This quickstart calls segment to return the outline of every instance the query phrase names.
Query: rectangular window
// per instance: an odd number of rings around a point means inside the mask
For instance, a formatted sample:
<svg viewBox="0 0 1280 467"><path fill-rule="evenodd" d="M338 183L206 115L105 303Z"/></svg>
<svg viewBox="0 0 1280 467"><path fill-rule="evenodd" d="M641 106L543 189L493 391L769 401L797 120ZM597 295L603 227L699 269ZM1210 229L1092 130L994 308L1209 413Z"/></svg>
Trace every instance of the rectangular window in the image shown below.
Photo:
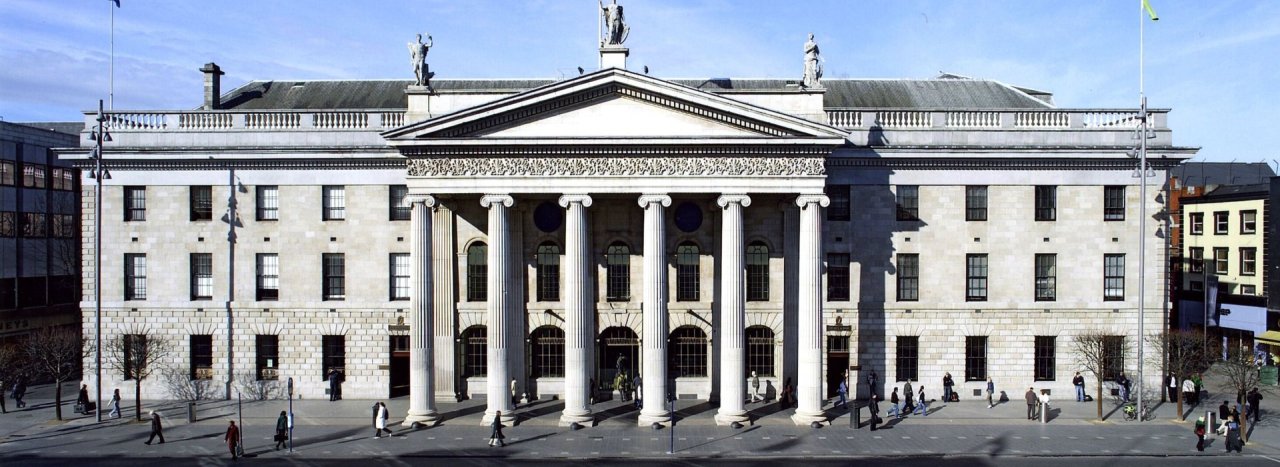
<svg viewBox="0 0 1280 467"><path fill-rule="evenodd" d="M190 335L189 339L190 357L190 379L195 380L211 380L213 377L213 362L212 335Z"/></svg>
<svg viewBox="0 0 1280 467"><path fill-rule="evenodd" d="M848 301L850 298L850 278L849 255L841 253L832 253L827 255L827 301Z"/></svg>
<svg viewBox="0 0 1280 467"><path fill-rule="evenodd" d="M1240 230L1241 234L1252 234L1256 233L1256 217L1257 213L1256 210L1245 210L1240 212Z"/></svg>
<svg viewBox="0 0 1280 467"><path fill-rule="evenodd" d="M769 261L769 254L768 247L759 242L755 242L747 246L746 255L746 301L768 301L770 288Z"/></svg>
<svg viewBox="0 0 1280 467"><path fill-rule="evenodd" d="M345 299L345 258L343 253L327 253L322 255L323 287L323 300L329 301Z"/></svg>
<svg viewBox="0 0 1280 467"><path fill-rule="evenodd" d="M6 161L0 161L0 186L16 186L16 162L4 160Z"/></svg>
<svg viewBox="0 0 1280 467"><path fill-rule="evenodd" d="M1240 287L1240 295L1256 295L1256 286L1245 284L1241 284Z"/></svg>
<svg viewBox="0 0 1280 467"><path fill-rule="evenodd" d="M1229 274L1229 249L1225 247L1215 247L1213 250L1213 269L1210 274L1225 275Z"/></svg>
<svg viewBox="0 0 1280 467"><path fill-rule="evenodd" d="M1034 381L1055 381L1056 353L1056 336L1035 336L1034 349L1035 354Z"/></svg>
<svg viewBox="0 0 1280 467"><path fill-rule="evenodd" d="M1056 220L1056 186L1035 186L1035 221L1052 221Z"/></svg>
<svg viewBox="0 0 1280 467"><path fill-rule="evenodd" d="M1229 212L1225 211L1218 211L1213 213L1214 229L1214 235L1225 235L1229 233Z"/></svg>
<svg viewBox="0 0 1280 467"><path fill-rule="evenodd" d="M629 288L630 284L629 269L630 256L629 249L626 245L616 243L609 246L606 255L606 301L630 301Z"/></svg>
<svg viewBox="0 0 1280 467"><path fill-rule="evenodd" d="M146 264L146 254L125 254L124 289L124 300L145 300L147 291Z"/></svg>
<svg viewBox="0 0 1280 467"><path fill-rule="evenodd" d="M1204 288L1203 287L1203 281L1189 281L1189 290L1196 292L1203 292Z"/></svg>
<svg viewBox="0 0 1280 467"><path fill-rule="evenodd" d="M345 341L344 336L338 335L324 335L322 338L322 366L320 376L321 380L326 380L328 375L332 371L337 371L342 374L346 374L345 365Z"/></svg>
<svg viewBox="0 0 1280 467"><path fill-rule="evenodd" d="M124 189L124 221L146 221L146 216L145 187L139 186L126 186Z"/></svg>
<svg viewBox="0 0 1280 467"><path fill-rule="evenodd" d="M345 186L323 186L323 220L345 220Z"/></svg>
<svg viewBox="0 0 1280 467"><path fill-rule="evenodd" d="M10 211L0 211L0 237L11 238L17 236L17 213Z"/></svg>
<svg viewBox="0 0 1280 467"><path fill-rule="evenodd" d="M192 253L190 256L190 270L191 300L211 300L213 293L212 253Z"/></svg>
<svg viewBox="0 0 1280 467"><path fill-rule="evenodd" d="M897 254L897 301L915 301L919 300L919 261L918 254Z"/></svg>
<svg viewBox="0 0 1280 467"><path fill-rule="evenodd" d="M829 185L824 190L830 201L830 204L826 211L827 220L832 221L850 221L851 203L849 185Z"/></svg>
<svg viewBox="0 0 1280 467"><path fill-rule="evenodd" d="M1052 301L1056 300L1056 254L1035 254L1035 297L1036 301Z"/></svg>
<svg viewBox="0 0 1280 467"><path fill-rule="evenodd" d="M987 254L968 254L966 257L966 274L967 278L966 289L966 301L987 301L988 279L988 258Z"/></svg>
<svg viewBox="0 0 1280 467"><path fill-rule="evenodd" d="M987 221L988 191L988 186L966 186L966 221Z"/></svg>
<svg viewBox="0 0 1280 467"><path fill-rule="evenodd" d="M1240 250L1240 275L1245 276L1252 276L1256 275L1256 256L1257 252L1256 248L1250 247L1242 247Z"/></svg>
<svg viewBox="0 0 1280 467"><path fill-rule="evenodd" d="M55 214L50 217L53 233L53 237L60 238L75 238L77 226L75 216L70 214Z"/></svg>
<svg viewBox="0 0 1280 467"><path fill-rule="evenodd" d="M1104 301L1117 301L1124 300L1125 292L1125 279L1124 275L1125 263L1125 256L1122 254L1106 254L1104 257Z"/></svg>
<svg viewBox="0 0 1280 467"><path fill-rule="evenodd" d="M23 186L27 188L46 188L46 169L43 165L24 163L23 166L24 175L23 180Z"/></svg>
<svg viewBox="0 0 1280 467"><path fill-rule="evenodd" d="M146 335L134 334L126 334L121 337L123 341L123 375L125 380L132 380L136 378L134 370L142 364L151 363L147 361L153 359L157 355L148 355L146 347Z"/></svg>
<svg viewBox="0 0 1280 467"><path fill-rule="evenodd" d="M914 381L918 381L918 353L919 349L918 336L898 336L896 346L896 382Z"/></svg>
<svg viewBox="0 0 1280 467"><path fill-rule="evenodd" d="M899 185L896 189L896 198L897 220L902 221L912 221L919 220L919 195L918 186L904 185Z"/></svg>
<svg viewBox="0 0 1280 467"><path fill-rule="evenodd" d="M259 301L274 301L279 299L279 271L278 254L274 253L261 253L256 255L256 299Z"/></svg>
<svg viewBox="0 0 1280 467"><path fill-rule="evenodd" d="M412 208L408 200L408 188L404 185L391 185L389 188L389 219L393 221L400 220L410 220L411 216Z"/></svg>
<svg viewBox="0 0 1280 467"><path fill-rule="evenodd" d="M1204 249L1201 247L1189 247L1189 257L1187 263L1189 273L1203 273L1205 264L1204 261Z"/></svg>
<svg viewBox="0 0 1280 467"><path fill-rule="evenodd" d="M1124 370L1124 336L1104 336L1102 341L1103 359L1103 377L1104 381L1115 381Z"/></svg>
<svg viewBox="0 0 1280 467"><path fill-rule="evenodd" d="M677 247L676 269L677 277L676 283L677 301L698 301L700 297L700 259L698 247L689 244Z"/></svg>
<svg viewBox="0 0 1280 467"><path fill-rule="evenodd" d="M985 381L987 377L987 336L966 336L965 381Z"/></svg>
<svg viewBox="0 0 1280 467"><path fill-rule="evenodd" d="M256 220L278 220L278 186L258 186L256 189Z"/></svg>
<svg viewBox="0 0 1280 467"><path fill-rule="evenodd" d="M212 219L212 193L211 186L191 186L189 189L189 199L190 221L207 221Z"/></svg>
<svg viewBox="0 0 1280 467"><path fill-rule="evenodd" d="M47 235L47 222L45 214L41 213L22 213L22 236L28 238L45 238Z"/></svg>
<svg viewBox="0 0 1280 467"><path fill-rule="evenodd" d="M52 185L53 189L63 191L70 191L74 190L74 181L75 177L72 169L54 168L52 171Z"/></svg>
<svg viewBox="0 0 1280 467"><path fill-rule="evenodd" d="M1191 235L1202 235L1204 230L1204 213L1200 212L1193 213L1189 213L1189 229Z"/></svg>
<svg viewBox="0 0 1280 467"><path fill-rule="evenodd" d="M1123 221L1125 218L1125 186L1106 186L1104 189L1104 221Z"/></svg>
<svg viewBox="0 0 1280 467"><path fill-rule="evenodd" d="M277 380L279 366L278 339L278 335L255 335L256 379L260 381L265 380Z"/></svg>
<svg viewBox="0 0 1280 467"><path fill-rule="evenodd" d="M394 301L410 299L410 254L406 253L392 253L390 256L390 299Z"/></svg>

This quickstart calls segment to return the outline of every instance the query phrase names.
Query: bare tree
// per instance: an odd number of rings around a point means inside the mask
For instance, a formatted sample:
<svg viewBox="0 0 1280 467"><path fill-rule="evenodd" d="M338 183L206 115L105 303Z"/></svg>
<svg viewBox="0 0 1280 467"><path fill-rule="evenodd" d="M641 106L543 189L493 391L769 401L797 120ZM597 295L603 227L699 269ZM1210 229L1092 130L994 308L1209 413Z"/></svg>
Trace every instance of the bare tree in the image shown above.
<svg viewBox="0 0 1280 467"><path fill-rule="evenodd" d="M253 372L243 372L236 375L236 383L242 394L246 397L252 400L258 400L281 399L286 397L285 389L279 380L260 380Z"/></svg>
<svg viewBox="0 0 1280 467"><path fill-rule="evenodd" d="M43 328L29 335L24 346L24 353L33 373L49 377L55 384L55 415L58 420L62 420L61 398L62 394L62 383L76 377L80 372L80 367L85 351L78 330L63 328Z"/></svg>
<svg viewBox="0 0 1280 467"><path fill-rule="evenodd" d="M1258 386L1260 382L1260 376L1255 355L1248 351L1233 348L1227 359L1216 364L1215 368L1226 377L1232 388L1236 390L1238 404L1244 402L1245 396L1249 390ZM1239 420L1242 439L1247 440L1247 416L1242 412Z"/></svg>
<svg viewBox="0 0 1280 467"><path fill-rule="evenodd" d="M177 399L193 402L212 398L214 389L213 380L209 379L192 379L188 371L180 368L170 367L164 369L161 373L162 381L171 396Z"/></svg>
<svg viewBox="0 0 1280 467"><path fill-rule="evenodd" d="M1184 399L1180 384L1185 379L1196 373L1203 373L1213 362L1213 352L1206 344L1202 336L1199 332L1175 330L1167 330L1159 334L1148 336L1147 340L1150 345L1160 350L1160 353L1153 353L1150 358L1152 365L1158 367L1162 359L1166 366L1166 373L1174 377L1175 382L1179 387L1174 396L1177 406L1178 418L1184 417Z"/></svg>
<svg viewBox="0 0 1280 467"><path fill-rule="evenodd" d="M107 356L111 366L123 372L125 379L133 379L135 386L135 419L141 421L142 417L141 384L154 373L160 369L160 362L167 358L172 349L168 340L161 336L144 333L138 334L123 334L107 341Z"/></svg>
<svg viewBox="0 0 1280 467"><path fill-rule="evenodd" d="M1123 357L1129 353L1130 343L1121 335L1111 334L1098 330L1084 332L1073 337L1072 344L1078 366L1093 374L1095 379L1097 412L1097 420L1103 420L1103 395L1104 381L1108 377L1123 371Z"/></svg>
<svg viewBox="0 0 1280 467"><path fill-rule="evenodd" d="M12 387L17 380L22 376L25 371L26 363L21 352L17 346L13 344L0 345L0 392ZM4 397L0 394L0 398Z"/></svg>

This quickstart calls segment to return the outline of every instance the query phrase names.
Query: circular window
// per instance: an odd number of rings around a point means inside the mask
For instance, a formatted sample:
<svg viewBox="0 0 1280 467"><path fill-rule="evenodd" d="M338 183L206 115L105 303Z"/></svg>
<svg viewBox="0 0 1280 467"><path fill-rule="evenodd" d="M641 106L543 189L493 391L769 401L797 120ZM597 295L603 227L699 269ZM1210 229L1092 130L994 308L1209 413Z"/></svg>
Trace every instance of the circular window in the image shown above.
<svg viewBox="0 0 1280 467"><path fill-rule="evenodd" d="M677 207L675 211L675 224L682 232L693 232L699 229L703 220L701 209L694 202L682 202Z"/></svg>
<svg viewBox="0 0 1280 467"><path fill-rule="evenodd" d="M548 233L557 231L560 227L563 221L564 211L559 206L552 202L542 202L536 208L534 212L534 221L537 228L542 231Z"/></svg>

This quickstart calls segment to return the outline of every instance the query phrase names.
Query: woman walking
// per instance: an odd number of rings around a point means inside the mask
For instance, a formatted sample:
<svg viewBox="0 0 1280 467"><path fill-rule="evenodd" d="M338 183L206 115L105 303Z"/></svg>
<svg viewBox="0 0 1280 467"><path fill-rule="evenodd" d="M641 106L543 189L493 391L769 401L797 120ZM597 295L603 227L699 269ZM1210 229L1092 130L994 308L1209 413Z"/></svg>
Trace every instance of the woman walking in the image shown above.
<svg viewBox="0 0 1280 467"><path fill-rule="evenodd" d="M288 419L286 411L281 411L276 423L276 433L274 438L276 442L275 449L278 450L283 448L288 438Z"/></svg>
<svg viewBox="0 0 1280 467"><path fill-rule="evenodd" d="M391 430L387 429L388 411L384 403L378 401L378 409L374 420L375 432L375 438L380 438L384 430L389 437L392 433Z"/></svg>
<svg viewBox="0 0 1280 467"><path fill-rule="evenodd" d="M109 414L112 418L120 418L120 405L121 397L118 388L113 391L112 398L110 402L111 410Z"/></svg>
<svg viewBox="0 0 1280 467"><path fill-rule="evenodd" d="M1225 435L1225 448L1226 452L1230 452L1234 449L1238 452L1242 452L1243 443L1240 437L1240 427L1237 415L1233 414L1221 424L1218 430L1219 434Z"/></svg>
<svg viewBox="0 0 1280 467"><path fill-rule="evenodd" d="M1197 419L1195 425L1194 432L1198 440L1196 447L1198 451L1203 452L1204 450L1204 445L1206 430L1206 423L1205 418L1202 416Z"/></svg>
<svg viewBox="0 0 1280 467"><path fill-rule="evenodd" d="M489 447L498 446L505 446L505 442L503 441L505 437L502 432L503 426L501 422L501 411L496 411L491 427L492 428L491 435L489 442Z"/></svg>
<svg viewBox="0 0 1280 467"><path fill-rule="evenodd" d="M229 425L224 436L224 440L232 456L233 460L238 459L239 455L237 449L237 447L240 441L239 433L239 429L236 425L234 420L229 420Z"/></svg>

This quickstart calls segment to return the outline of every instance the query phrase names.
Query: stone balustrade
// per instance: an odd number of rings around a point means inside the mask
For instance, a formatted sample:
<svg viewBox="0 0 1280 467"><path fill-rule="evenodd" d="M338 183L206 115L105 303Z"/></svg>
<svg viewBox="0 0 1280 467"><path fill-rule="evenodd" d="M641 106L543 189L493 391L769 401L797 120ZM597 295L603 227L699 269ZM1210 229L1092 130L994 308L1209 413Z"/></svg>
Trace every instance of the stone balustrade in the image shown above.
<svg viewBox="0 0 1280 467"><path fill-rule="evenodd" d="M368 110L335 110L322 112L312 111L160 111L138 112L108 112L106 125L113 132L155 132L200 130L212 132L225 131L296 130L343 130L382 131L405 125L405 113L400 111ZM96 113L85 113L86 128L96 125Z"/></svg>
<svg viewBox="0 0 1280 467"><path fill-rule="evenodd" d="M1018 109L999 109L975 111L967 110L945 110L828 108L826 112L829 124L846 129L868 129L872 128L895 129L943 129L950 128L963 129L986 128L1019 129L1088 129L1109 130L1137 128L1139 121L1137 109L1046 109L1040 110ZM1166 123L1167 109L1148 110L1152 129L1162 130L1167 128Z"/></svg>

